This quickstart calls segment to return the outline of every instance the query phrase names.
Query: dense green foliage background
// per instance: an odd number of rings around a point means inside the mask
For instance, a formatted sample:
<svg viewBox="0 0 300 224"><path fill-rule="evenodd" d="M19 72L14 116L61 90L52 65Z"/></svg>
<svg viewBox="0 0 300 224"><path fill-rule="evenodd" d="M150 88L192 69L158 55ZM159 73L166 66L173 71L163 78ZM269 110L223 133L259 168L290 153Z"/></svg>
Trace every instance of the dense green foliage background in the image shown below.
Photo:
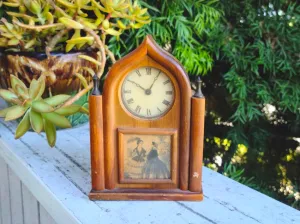
<svg viewBox="0 0 300 224"><path fill-rule="evenodd" d="M156 40L182 62L192 81L197 74L203 76L204 90L207 100L205 160L205 164L209 167L292 206L300 209L300 196L299 192L300 180L300 147L295 137L300 138L300 37L300 4L292 0L276 0L272 1L258 0L184 0L140 0L139 3L149 8L149 13L152 17L152 23L138 31L127 32L127 37L118 42L114 39L110 39L110 47L121 58L120 52L127 53L137 46L149 32Z"/></svg>

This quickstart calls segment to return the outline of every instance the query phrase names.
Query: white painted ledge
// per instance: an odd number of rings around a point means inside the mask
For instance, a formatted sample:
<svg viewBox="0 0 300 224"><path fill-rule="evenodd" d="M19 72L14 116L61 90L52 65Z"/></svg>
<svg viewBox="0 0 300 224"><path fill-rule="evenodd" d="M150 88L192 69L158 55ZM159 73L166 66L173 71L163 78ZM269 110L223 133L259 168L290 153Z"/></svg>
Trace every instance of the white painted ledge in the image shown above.
<svg viewBox="0 0 300 224"><path fill-rule="evenodd" d="M208 169L204 167L203 176L204 202L170 202L114 201L110 202L104 201L93 202L89 200L87 195L90 190L89 130L87 125L74 129L59 131L57 144L54 149L49 148L43 135L38 135L34 133L28 133L18 141L14 140L13 134L16 126L14 122L8 123L0 119L0 155L41 204L54 220L59 224L66 224L81 223L86 224L111 223L115 224L122 223L154 223L178 223L209 224L226 223L230 224L241 223L300 224L300 212L271 198Z"/></svg>

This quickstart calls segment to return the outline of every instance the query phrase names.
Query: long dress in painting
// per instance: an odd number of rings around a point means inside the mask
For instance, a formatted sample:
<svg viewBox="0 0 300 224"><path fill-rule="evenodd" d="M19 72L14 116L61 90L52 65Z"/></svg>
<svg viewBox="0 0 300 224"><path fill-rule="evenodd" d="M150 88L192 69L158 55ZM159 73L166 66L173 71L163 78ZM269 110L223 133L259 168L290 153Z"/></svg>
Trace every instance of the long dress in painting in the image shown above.
<svg viewBox="0 0 300 224"><path fill-rule="evenodd" d="M147 161L144 167L143 166L143 171L142 173L143 179L169 179L170 177L170 173L167 167L164 162L159 159L157 149L154 147L153 147L147 156Z"/></svg>
<svg viewBox="0 0 300 224"><path fill-rule="evenodd" d="M138 147L137 147L132 150L130 158L128 158L126 165L127 169L124 169L128 172L125 172L125 177L131 179L138 179L142 178L142 170L144 166L145 163L146 151L144 148L138 149Z"/></svg>

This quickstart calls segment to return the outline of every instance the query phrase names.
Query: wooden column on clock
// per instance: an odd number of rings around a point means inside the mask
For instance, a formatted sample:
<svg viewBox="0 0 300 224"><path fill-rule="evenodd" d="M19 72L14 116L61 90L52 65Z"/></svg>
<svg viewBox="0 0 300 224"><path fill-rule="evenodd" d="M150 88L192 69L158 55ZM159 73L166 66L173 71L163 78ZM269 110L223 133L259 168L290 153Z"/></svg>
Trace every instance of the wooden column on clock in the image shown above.
<svg viewBox="0 0 300 224"><path fill-rule="evenodd" d="M204 112L203 105L193 98L195 102L192 108L192 94L189 79L180 63L171 55L157 45L151 36L147 36L143 43L135 50L114 64L110 70L104 85L102 97L90 95L91 151L92 175L92 189L89 196L91 200L202 200L201 175L203 143L203 129ZM144 119L136 116L128 111L122 101L122 84L129 73L143 67L156 68L168 77L173 85L174 101L167 112L156 118ZM160 179L126 179L124 168L124 158L127 148L123 145L127 134L145 136L157 135L162 136L170 136L170 178ZM193 124L195 132L191 128L191 117L196 124Z"/></svg>

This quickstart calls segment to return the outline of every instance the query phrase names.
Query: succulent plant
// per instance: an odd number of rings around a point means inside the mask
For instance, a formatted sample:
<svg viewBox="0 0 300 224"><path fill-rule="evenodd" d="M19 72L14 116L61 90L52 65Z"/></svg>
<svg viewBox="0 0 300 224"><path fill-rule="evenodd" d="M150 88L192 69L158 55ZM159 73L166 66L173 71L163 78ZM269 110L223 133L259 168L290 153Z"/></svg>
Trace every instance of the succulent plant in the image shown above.
<svg viewBox="0 0 300 224"><path fill-rule="evenodd" d="M62 50L63 47L67 52L73 49L79 50L85 48L95 48L95 37L88 33L81 31L87 29L99 35L104 42L107 35L119 37L126 29L138 29L150 22L150 18L147 14L147 8L141 8L136 1L133 4L131 0L72 0L6 0L0 2L5 9L5 18L1 18L0 29L0 46L13 51L43 51L46 47L48 51L55 50Z"/></svg>
<svg viewBox="0 0 300 224"><path fill-rule="evenodd" d="M82 67L82 72L86 71L93 76L97 75L99 79L103 75L107 62L107 58L111 59L111 63L115 63L116 60L106 43L109 39L113 37L119 40L121 34L130 29L138 29L151 21L146 9L139 6L138 1L125 0L8 0L0 0L0 12L4 12L3 16L0 20L0 50L19 52L24 51L40 52L45 51L48 57L51 57L51 51L65 51L89 49L97 52L96 59L86 55L80 55L81 58L90 61L96 65L96 71L90 68ZM20 79L13 75L10 76L12 88L7 90L0 89L0 97L14 105L0 112L0 117L5 117L6 122L23 117L16 131L16 138L23 136L31 127L35 132L40 133L43 129L46 133L49 145L53 147L56 139L56 131L55 126L65 128L71 126L65 116L73 114L79 111L89 113L86 109L72 104L92 89L93 85L90 78L87 80L83 74L77 73L73 76L79 79L83 87L75 96L62 95L58 95L45 99L41 99L45 89L45 80L47 77L47 88L56 82L55 76L50 76L52 73L43 72L38 80L32 78L29 89Z"/></svg>
<svg viewBox="0 0 300 224"><path fill-rule="evenodd" d="M0 111L0 117L5 117L5 122L22 118L16 130L15 137L17 139L21 137L31 128L37 133L40 133L44 130L46 134L49 145L53 147L56 141L56 126L62 128L68 128L72 126L65 116L73 114L80 111L83 112L87 112L86 109L78 105L70 105L66 106L62 105L72 96L66 95L58 95L44 99L42 98L45 88L45 79L43 75L37 80L33 79L28 89L23 82L15 76L11 75L10 79L12 87L8 90L0 89L0 97L1 97L8 102L14 105Z"/></svg>

